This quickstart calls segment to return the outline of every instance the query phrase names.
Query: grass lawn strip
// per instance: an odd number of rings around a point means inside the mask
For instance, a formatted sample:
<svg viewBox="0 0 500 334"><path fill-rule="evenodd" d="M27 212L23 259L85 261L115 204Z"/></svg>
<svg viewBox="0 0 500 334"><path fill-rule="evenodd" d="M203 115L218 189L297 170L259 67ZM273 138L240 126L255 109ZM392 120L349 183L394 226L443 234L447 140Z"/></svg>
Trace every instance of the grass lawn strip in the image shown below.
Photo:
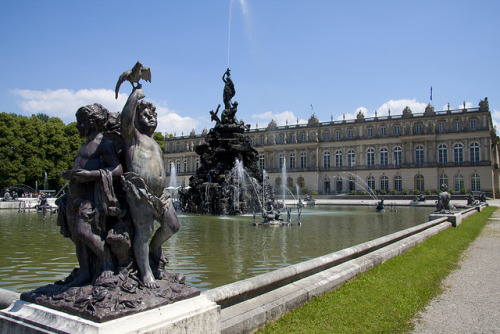
<svg viewBox="0 0 500 334"><path fill-rule="evenodd" d="M442 292L441 282L449 273L457 268L461 255L478 236L490 217L497 208L490 206L464 220L459 228L450 228L434 236L400 256L395 257L347 282L339 288L313 299L300 308L291 311L276 321L265 326L258 333L383 333L408 332L413 328L413 317L420 311L435 297Z"/></svg>

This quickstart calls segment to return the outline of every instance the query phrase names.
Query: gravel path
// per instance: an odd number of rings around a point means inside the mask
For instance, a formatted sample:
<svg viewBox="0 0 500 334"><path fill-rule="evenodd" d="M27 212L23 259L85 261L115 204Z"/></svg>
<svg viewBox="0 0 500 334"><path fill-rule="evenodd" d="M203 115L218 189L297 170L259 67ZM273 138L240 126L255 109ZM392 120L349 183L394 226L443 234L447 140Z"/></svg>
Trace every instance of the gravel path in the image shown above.
<svg viewBox="0 0 500 334"><path fill-rule="evenodd" d="M460 268L448 276L443 282L445 289L444 293L430 302L425 311L418 316L415 321L415 333L500 333L500 209L497 209L482 232L465 253L460 262Z"/></svg>

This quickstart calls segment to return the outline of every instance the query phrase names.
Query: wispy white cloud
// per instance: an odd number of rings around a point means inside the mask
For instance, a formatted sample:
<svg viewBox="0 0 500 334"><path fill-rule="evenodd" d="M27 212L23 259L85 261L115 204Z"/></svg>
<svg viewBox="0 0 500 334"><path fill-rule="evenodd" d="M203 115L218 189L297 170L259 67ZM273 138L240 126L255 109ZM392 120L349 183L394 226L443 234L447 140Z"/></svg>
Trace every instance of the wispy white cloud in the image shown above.
<svg viewBox="0 0 500 334"><path fill-rule="evenodd" d="M101 89L85 89L74 91L66 89L48 90L43 91L33 90L22 90L18 89L9 91L22 99L18 103L21 109L28 115L39 113L44 113L50 116L56 116L67 122L74 121L77 109L82 106L95 103L99 103L114 113L122 108L127 98L124 94L120 94L116 101L113 90Z"/></svg>
<svg viewBox="0 0 500 334"><path fill-rule="evenodd" d="M303 119L298 119L294 114L294 113L290 111L285 111L280 113L276 113L269 111L264 113L258 114L253 114L251 117L253 121L257 123L259 128L267 127L267 125L273 120L277 122L278 126L284 126L288 123L289 125L296 124L297 120L302 124L308 121ZM252 124L252 128L255 126Z"/></svg>
<svg viewBox="0 0 500 334"><path fill-rule="evenodd" d="M99 103L112 112L121 111L128 97L127 94L120 94L116 100L114 91L107 89L84 89L76 91L66 89L48 90L43 91L33 90L17 90L9 91L21 99L18 103L21 109L28 115L40 113L46 114L52 117L58 117L67 123L75 121L75 114L78 108L82 106L95 103ZM183 117L172 111L162 104L158 104L152 101L157 106L158 120L158 124L157 131L164 133L188 133L193 129L197 128L200 122L190 117Z"/></svg>
<svg viewBox="0 0 500 334"><path fill-rule="evenodd" d="M495 127L497 130L497 134L498 136L498 131L500 128L500 111L498 110L494 110L491 112L492 118L492 122Z"/></svg>
<svg viewBox="0 0 500 334"><path fill-rule="evenodd" d="M375 117L375 111L377 111L377 116L387 116L390 109L391 115L398 115L402 114L403 109L407 106L411 109L413 113L423 113L427 105L426 103L418 102L414 99L402 99L398 100L390 100L384 103L380 106L374 110L369 110L365 107L362 106L357 108L353 113L345 113L345 119L355 119L359 111L362 111L365 117ZM344 116L340 115L336 119L341 120Z"/></svg>

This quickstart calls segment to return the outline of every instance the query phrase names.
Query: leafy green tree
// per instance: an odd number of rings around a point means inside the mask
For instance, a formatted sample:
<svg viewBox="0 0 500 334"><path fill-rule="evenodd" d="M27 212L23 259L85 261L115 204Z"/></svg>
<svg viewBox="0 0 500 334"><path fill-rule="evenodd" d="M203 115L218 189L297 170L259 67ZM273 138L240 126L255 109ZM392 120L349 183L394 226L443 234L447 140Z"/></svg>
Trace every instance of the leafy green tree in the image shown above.
<svg viewBox="0 0 500 334"><path fill-rule="evenodd" d="M165 141L165 137L160 133L162 132L154 132L153 139L157 142L160 147L163 153L164 149Z"/></svg>
<svg viewBox="0 0 500 334"><path fill-rule="evenodd" d="M23 143L20 135L21 131L21 127L18 115L4 113L0 113L0 188L6 187L14 184L23 183L25 179L22 170L23 163L22 156L22 149Z"/></svg>

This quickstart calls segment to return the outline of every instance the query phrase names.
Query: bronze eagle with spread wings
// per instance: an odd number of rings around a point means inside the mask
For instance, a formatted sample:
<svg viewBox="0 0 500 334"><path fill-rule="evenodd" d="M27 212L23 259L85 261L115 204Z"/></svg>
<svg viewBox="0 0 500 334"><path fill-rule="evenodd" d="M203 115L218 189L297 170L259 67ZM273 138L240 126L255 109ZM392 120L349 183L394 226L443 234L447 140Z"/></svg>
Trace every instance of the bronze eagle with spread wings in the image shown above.
<svg viewBox="0 0 500 334"><path fill-rule="evenodd" d="M151 82L151 72L149 67L144 67L140 61L138 61L131 70L126 71L121 74L116 85L115 92L115 99L117 99L120 86L125 81L129 81L132 85L135 90L134 83L139 84L139 80L142 79L146 81Z"/></svg>

